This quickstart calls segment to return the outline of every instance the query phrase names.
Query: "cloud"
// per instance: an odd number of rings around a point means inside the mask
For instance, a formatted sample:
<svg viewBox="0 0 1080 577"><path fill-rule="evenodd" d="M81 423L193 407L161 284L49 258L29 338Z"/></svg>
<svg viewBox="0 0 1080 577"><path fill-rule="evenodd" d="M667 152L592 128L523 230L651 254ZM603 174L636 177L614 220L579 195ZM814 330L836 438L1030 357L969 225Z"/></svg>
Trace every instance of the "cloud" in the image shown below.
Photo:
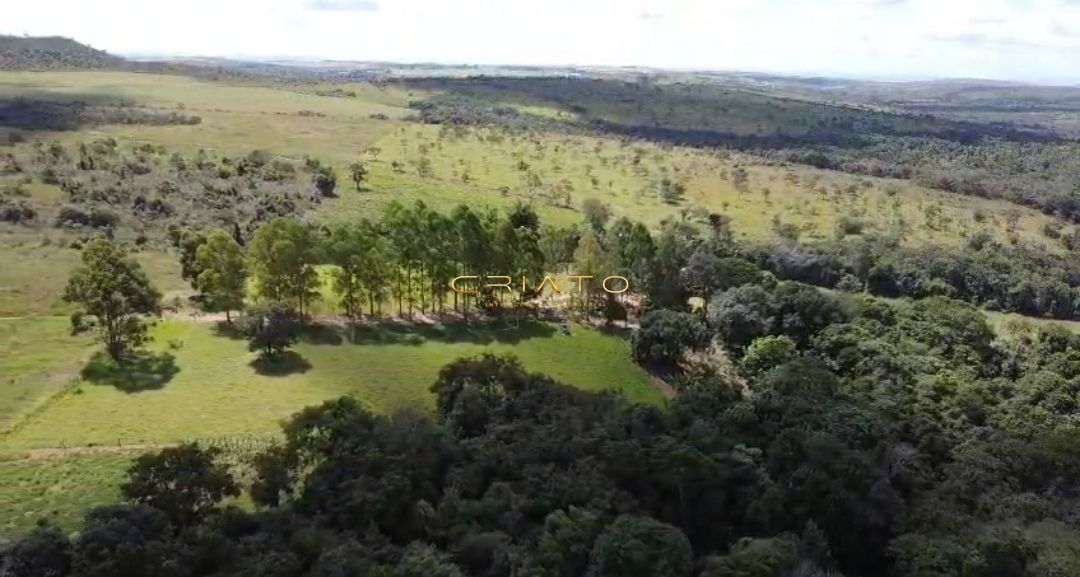
<svg viewBox="0 0 1080 577"><path fill-rule="evenodd" d="M1047 48L1047 44L1013 36L1001 35L994 35L978 32L969 32L947 35L939 35L933 34L925 36L929 40L937 42L954 43L971 47L995 47Z"/></svg>
<svg viewBox="0 0 1080 577"><path fill-rule="evenodd" d="M304 7L312 10L329 11L354 11L371 12L378 11L380 7L376 0L308 0Z"/></svg>

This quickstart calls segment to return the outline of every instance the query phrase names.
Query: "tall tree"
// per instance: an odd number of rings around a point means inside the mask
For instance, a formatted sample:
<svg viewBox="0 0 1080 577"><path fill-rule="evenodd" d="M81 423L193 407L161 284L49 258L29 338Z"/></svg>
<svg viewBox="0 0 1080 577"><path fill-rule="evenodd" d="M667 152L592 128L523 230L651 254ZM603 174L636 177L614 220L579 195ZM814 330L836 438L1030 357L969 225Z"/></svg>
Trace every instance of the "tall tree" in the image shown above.
<svg viewBox="0 0 1080 577"><path fill-rule="evenodd" d="M342 300L346 315L350 318L355 318L362 309L364 280L369 270L374 264L372 260L372 239L369 234L370 226L363 222L359 225L340 225L332 230L326 242L326 253L330 263L336 266L332 274L335 290Z"/></svg>
<svg viewBox="0 0 1080 577"><path fill-rule="evenodd" d="M64 300L81 306L86 313L94 316L97 320L99 336L111 358L120 362L126 354L146 341L147 327L139 315L159 315L161 295L152 285L138 263L127 255L121 247L106 239L100 238L90 242L83 250L81 264L72 274L65 289Z"/></svg>
<svg viewBox="0 0 1080 577"><path fill-rule="evenodd" d="M265 224L257 231L248 248L248 264L253 276L257 295L264 300L288 302L295 306L300 315L304 315L305 305L318 297L321 282L316 268L319 243L317 232L311 227L292 219L280 218Z"/></svg>
<svg viewBox="0 0 1080 577"><path fill-rule="evenodd" d="M247 286L247 270L246 261L243 251L230 234L220 230L215 230L208 235L205 242L197 250L196 262L200 271L197 284L204 300L204 307L211 312L225 312L227 321L231 323L231 311L243 309Z"/></svg>
<svg viewBox="0 0 1080 577"><path fill-rule="evenodd" d="M576 276L592 278L582 280L573 287L573 291L582 299L582 303L586 317L591 317L594 297L601 288L601 281L607 276L610 269L610 261L596 233L592 230L586 230L581 236L577 249L574 254L575 268L574 272Z"/></svg>
<svg viewBox="0 0 1080 577"><path fill-rule="evenodd" d="M482 277L491 272L491 259L493 252L493 245L491 236L479 215L466 206L460 205L454 212L452 217L456 226L459 245L459 261L462 268L463 274ZM465 315L467 319L469 306L469 296L474 296L474 303L480 295L463 293Z"/></svg>

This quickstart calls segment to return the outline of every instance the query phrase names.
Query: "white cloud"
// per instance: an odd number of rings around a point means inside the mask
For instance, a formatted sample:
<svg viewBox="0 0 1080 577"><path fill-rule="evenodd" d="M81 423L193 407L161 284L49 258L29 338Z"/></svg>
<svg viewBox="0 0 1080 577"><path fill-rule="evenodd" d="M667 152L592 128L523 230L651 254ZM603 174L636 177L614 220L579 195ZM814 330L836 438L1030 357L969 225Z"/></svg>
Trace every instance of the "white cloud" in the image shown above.
<svg viewBox="0 0 1080 577"><path fill-rule="evenodd" d="M182 4L152 0L37 0L6 8L0 31L8 33L62 34L117 53L282 57L485 63L631 65L703 69L731 69L894 78L975 76L1027 80L1080 81L1080 3L1063 0L718 0L294 0L189 0Z"/></svg>

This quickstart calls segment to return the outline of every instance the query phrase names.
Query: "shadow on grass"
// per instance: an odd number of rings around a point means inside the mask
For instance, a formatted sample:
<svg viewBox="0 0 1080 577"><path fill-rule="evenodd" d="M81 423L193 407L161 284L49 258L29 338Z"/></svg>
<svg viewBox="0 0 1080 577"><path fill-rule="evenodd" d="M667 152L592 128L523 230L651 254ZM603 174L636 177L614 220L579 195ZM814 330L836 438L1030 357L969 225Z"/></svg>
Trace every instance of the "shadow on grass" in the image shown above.
<svg viewBox="0 0 1080 577"><path fill-rule="evenodd" d="M413 325L389 322L372 324L361 324L345 329L351 343L362 345L382 345L401 344L417 346L429 341L448 343L471 343L485 345L494 343L515 344L534 338L549 338L556 335L557 329L549 323L530 320L522 320L518 322L511 320L500 320L481 323L468 323L464 322L428 325Z"/></svg>
<svg viewBox="0 0 1080 577"><path fill-rule="evenodd" d="M281 377L308 372L312 367L311 363L294 351L286 351L274 356L260 355L249 364L259 375L273 377Z"/></svg>
<svg viewBox="0 0 1080 577"><path fill-rule="evenodd" d="M175 363L175 358L172 354L143 352L135 353L118 363L103 352L95 354L81 372L81 378L89 383L113 386L124 392L133 393L163 388L180 370Z"/></svg>
<svg viewBox="0 0 1080 577"><path fill-rule="evenodd" d="M604 325L597 327L597 330L603 334L626 339L633 337L634 329L616 324Z"/></svg>
<svg viewBox="0 0 1080 577"><path fill-rule="evenodd" d="M223 321L218 321L213 326L212 331L215 336L227 338L233 340L242 340L246 338L242 332L240 327L236 322L230 323Z"/></svg>
<svg viewBox="0 0 1080 577"><path fill-rule="evenodd" d="M342 329L331 325L317 324L309 324L301 327L300 332L300 341L308 344L317 345L326 345L335 346L343 344L345 340L342 334Z"/></svg>

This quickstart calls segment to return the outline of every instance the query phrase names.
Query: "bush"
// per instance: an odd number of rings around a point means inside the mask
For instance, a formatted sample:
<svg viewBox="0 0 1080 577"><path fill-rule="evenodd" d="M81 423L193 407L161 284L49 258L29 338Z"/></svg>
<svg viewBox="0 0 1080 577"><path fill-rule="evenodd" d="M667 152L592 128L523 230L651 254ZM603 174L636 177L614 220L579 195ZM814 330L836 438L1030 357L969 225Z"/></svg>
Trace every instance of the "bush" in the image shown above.
<svg viewBox="0 0 1080 577"><path fill-rule="evenodd" d="M748 348L741 362L741 370L749 376L760 375L776 367L784 364L794 359L798 353L796 343L789 337L782 335L778 336L766 336L755 339Z"/></svg>
<svg viewBox="0 0 1080 577"><path fill-rule="evenodd" d="M13 201L0 198L0 221L16 224L32 222L35 219L37 214L36 210L23 200Z"/></svg>
<svg viewBox="0 0 1080 577"><path fill-rule="evenodd" d="M648 313L642 318L641 327L633 335L633 355L638 362L677 362L686 350L699 350L709 345L710 337L708 329L700 319L692 314L668 310L656 310Z"/></svg>

